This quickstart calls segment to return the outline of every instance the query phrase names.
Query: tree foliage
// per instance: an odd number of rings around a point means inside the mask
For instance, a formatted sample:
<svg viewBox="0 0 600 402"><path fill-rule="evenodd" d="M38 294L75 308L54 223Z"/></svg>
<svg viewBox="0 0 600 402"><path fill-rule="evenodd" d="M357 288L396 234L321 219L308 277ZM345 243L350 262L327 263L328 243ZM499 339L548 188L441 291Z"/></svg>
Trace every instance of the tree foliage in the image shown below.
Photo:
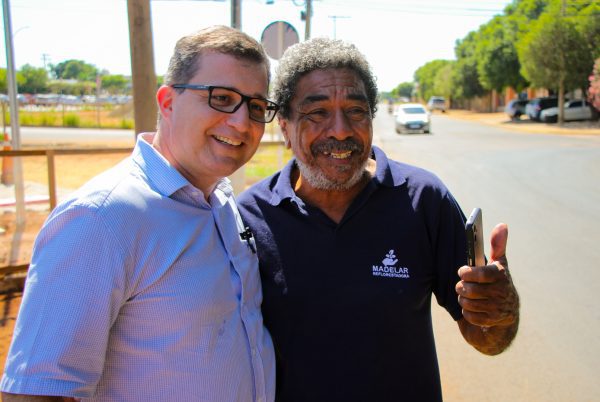
<svg viewBox="0 0 600 402"><path fill-rule="evenodd" d="M400 83L397 87L392 90L391 95L395 97L404 97L409 99L412 97L412 93L414 89L414 83L410 82L402 82L404 83Z"/></svg>
<svg viewBox="0 0 600 402"><path fill-rule="evenodd" d="M457 60L454 66L452 76L453 94L455 99L467 99L484 95L486 91L481 84L477 68L477 58L475 52L478 33L474 32L470 32L462 41L458 41L455 50Z"/></svg>
<svg viewBox="0 0 600 402"><path fill-rule="evenodd" d="M19 92L30 93L43 93L47 91L48 85L48 80L49 80L47 71L43 68L38 68L27 64L21 67L20 73L22 77L22 82L18 84L18 88Z"/></svg>
<svg viewBox="0 0 600 402"><path fill-rule="evenodd" d="M566 91L586 87L586 81L593 64L591 53L582 35L571 20L563 17L555 12L548 12L540 17L536 24L522 39L521 43L518 47L520 60L522 60L522 73L534 86L552 89L559 89L561 83Z"/></svg>
<svg viewBox="0 0 600 402"><path fill-rule="evenodd" d="M507 87L511 87L517 90L518 92L525 88L528 84L527 80L521 75L521 66L515 44L518 43L519 25L519 21L518 17L497 16L486 25L482 27L476 46L475 54L477 59L477 70L482 87L488 90L495 90L500 92Z"/></svg>
<svg viewBox="0 0 600 402"><path fill-rule="evenodd" d="M103 75L101 78L101 84L102 88L112 94L123 94L127 92L128 87L130 83L129 79L122 75Z"/></svg>
<svg viewBox="0 0 600 402"><path fill-rule="evenodd" d="M448 60L435 60L425 64L416 71L414 75L415 80L419 85L418 89L420 98L425 100L432 96L439 95L435 93L435 80L437 72L451 62Z"/></svg>
<svg viewBox="0 0 600 402"><path fill-rule="evenodd" d="M56 79L72 79L80 81L95 81L97 75L99 71L96 67L81 60L70 59L62 62L55 65L51 65L51 69Z"/></svg>

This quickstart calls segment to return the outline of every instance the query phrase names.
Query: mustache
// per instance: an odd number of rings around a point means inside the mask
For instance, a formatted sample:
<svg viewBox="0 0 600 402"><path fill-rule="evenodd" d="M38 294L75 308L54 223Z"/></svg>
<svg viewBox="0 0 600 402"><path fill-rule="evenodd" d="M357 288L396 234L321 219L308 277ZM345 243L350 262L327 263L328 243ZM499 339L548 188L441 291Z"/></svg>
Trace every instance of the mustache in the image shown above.
<svg viewBox="0 0 600 402"><path fill-rule="evenodd" d="M349 151L362 153L364 146L354 138L348 138L342 141L331 138L316 143L311 146L311 151L313 154L322 153L341 152L345 152Z"/></svg>

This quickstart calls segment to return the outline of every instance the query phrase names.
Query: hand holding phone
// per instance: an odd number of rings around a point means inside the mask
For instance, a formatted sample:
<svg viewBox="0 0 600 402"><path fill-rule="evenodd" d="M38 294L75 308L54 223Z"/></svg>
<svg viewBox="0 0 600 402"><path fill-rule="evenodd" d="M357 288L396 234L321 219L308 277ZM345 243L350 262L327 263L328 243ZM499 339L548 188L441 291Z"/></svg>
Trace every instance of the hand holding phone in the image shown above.
<svg viewBox="0 0 600 402"><path fill-rule="evenodd" d="M482 212L480 208L474 208L465 225L467 248L467 262L469 266L486 266L484 251L484 242L482 220Z"/></svg>

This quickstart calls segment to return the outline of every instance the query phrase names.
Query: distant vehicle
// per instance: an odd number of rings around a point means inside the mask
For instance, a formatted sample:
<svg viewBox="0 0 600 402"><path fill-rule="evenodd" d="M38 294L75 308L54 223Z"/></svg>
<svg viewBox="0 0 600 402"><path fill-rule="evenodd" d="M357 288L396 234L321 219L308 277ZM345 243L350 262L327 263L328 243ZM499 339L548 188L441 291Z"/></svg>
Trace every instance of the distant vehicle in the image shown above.
<svg viewBox="0 0 600 402"><path fill-rule="evenodd" d="M564 108L564 121L584 120L588 120L592 118L592 111L591 106L586 100L573 100L565 103ZM558 107L553 107L542 110L540 117L541 121L550 123L557 122L559 109Z"/></svg>
<svg viewBox="0 0 600 402"><path fill-rule="evenodd" d="M395 131L400 134L405 132L408 133L414 133L418 132L429 133L431 129L430 114L421 104L408 103L398 105L395 112Z"/></svg>
<svg viewBox="0 0 600 402"><path fill-rule="evenodd" d="M428 110L432 112L435 110L439 110L443 112L443 114L446 110L446 102L444 97L438 96L432 96L429 100L427 104L427 106Z"/></svg>
<svg viewBox="0 0 600 402"><path fill-rule="evenodd" d="M540 121L540 115L541 111L548 108L555 107L558 105L558 97L541 97L530 100L526 106L526 113L530 119L536 121Z"/></svg>
<svg viewBox="0 0 600 402"><path fill-rule="evenodd" d="M522 115L526 114L526 105L528 104L528 100L518 99L513 99L506 105L505 109L505 113L513 120L519 120Z"/></svg>

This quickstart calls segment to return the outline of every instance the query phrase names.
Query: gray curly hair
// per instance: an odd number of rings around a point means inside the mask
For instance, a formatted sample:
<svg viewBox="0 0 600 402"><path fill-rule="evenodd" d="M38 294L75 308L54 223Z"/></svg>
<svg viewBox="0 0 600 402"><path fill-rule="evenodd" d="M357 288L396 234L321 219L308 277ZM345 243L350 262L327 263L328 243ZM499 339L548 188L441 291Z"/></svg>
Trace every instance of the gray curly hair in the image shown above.
<svg viewBox="0 0 600 402"><path fill-rule="evenodd" d="M367 93L367 98L373 117L377 109L378 93L376 81L371 71L370 66L363 54L352 44L337 40L325 38L315 38L310 40L293 45L286 50L281 59L272 86L272 98L280 107L279 113L284 118L290 118L290 104L300 78L315 70L328 69L347 68L356 72L364 83Z"/></svg>

